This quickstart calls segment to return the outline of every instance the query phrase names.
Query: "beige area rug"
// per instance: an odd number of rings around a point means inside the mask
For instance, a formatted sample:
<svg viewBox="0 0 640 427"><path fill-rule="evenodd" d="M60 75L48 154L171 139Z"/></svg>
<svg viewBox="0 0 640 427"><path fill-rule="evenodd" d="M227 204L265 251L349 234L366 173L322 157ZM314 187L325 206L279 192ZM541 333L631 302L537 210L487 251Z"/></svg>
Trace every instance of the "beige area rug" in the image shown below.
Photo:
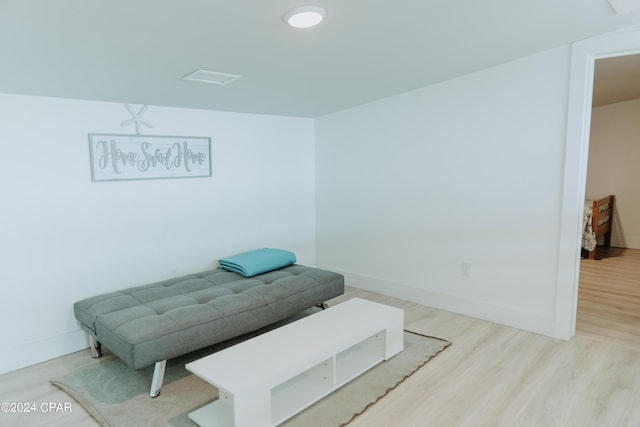
<svg viewBox="0 0 640 427"><path fill-rule="evenodd" d="M190 427L195 426L187 414L217 398L217 390L203 380L187 371L183 365L211 353L217 348L209 348L202 351L168 361L166 369L164 385L160 395L153 399L148 396L153 367L136 371L129 368L114 356L105 356L98 366L50 381L78 401L102 426L117 427L131 426L176 427ZM289 427L325 427L345 425L390 391L451 344L449 341L405 331L405 348L401 353L378 365L281 425Z"/></svg>

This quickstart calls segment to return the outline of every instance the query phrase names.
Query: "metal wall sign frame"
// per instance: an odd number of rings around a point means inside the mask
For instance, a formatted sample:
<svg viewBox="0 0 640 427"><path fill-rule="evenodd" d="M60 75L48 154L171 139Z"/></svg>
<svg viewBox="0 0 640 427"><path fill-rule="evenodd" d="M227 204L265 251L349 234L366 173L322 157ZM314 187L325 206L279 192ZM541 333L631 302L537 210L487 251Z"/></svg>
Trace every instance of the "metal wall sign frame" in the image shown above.
<svg viewBox="0 0 640 427"><path fill-rule="evenodd" d="M137 135L105 134L92 134L89 137L90 160L91 166L91 178L93 182L106 181L208 177L212 176L211 141L210 137Z"/></svg>

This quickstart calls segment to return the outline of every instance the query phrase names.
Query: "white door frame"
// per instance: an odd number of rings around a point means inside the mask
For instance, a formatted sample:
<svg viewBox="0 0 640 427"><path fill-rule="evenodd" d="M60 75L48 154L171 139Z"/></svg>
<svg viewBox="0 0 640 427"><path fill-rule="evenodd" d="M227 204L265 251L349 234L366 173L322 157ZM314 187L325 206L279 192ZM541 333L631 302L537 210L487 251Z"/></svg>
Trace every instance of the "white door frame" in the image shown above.
<svg viewBox="0 0 640 427"><path fill-rule="evenodd" d="M555 337L567 340L575 335L577 302L580 265L581 233L584 204L591 118L595 59L635 54L640 52L640 28L636 27L587 40L576 42L572 45L569 100L568 108L564 179L560 229L558 269L557 279Z"/></svg>

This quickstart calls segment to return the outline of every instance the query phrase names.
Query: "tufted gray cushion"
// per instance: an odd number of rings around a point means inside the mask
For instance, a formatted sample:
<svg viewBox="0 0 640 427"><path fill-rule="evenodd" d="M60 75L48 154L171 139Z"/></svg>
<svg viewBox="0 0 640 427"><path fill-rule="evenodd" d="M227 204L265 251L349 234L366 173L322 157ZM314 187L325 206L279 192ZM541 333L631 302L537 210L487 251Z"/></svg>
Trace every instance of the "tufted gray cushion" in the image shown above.
<svg viewBox="0 0 640 427"><path fill-rule="evenodd" d="M138 369L162 360L170 359L263 327L342 294L344 290L344 279L342 275L324 270L295 264L290 266L249 278L221 269L216 269L156 283L92 297L75 303L74 312L82 327L95 336L97 340L132 368Z"/></svg>

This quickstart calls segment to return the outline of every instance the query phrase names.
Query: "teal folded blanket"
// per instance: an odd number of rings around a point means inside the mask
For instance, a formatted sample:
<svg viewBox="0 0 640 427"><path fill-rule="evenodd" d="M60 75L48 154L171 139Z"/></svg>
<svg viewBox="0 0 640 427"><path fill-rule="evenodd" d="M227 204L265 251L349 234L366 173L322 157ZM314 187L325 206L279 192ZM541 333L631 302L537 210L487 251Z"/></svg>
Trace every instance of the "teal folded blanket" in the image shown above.
<svg viewBox="0 0 640 427"><path fill-rule="evenodd" d="M245 277L251 277L266 272L281 268L292 264L296 262L296 257L294 253L282 249L264 248L243 253L225 258L219 260L219 266L227 270L238 273Z"/></svg>

